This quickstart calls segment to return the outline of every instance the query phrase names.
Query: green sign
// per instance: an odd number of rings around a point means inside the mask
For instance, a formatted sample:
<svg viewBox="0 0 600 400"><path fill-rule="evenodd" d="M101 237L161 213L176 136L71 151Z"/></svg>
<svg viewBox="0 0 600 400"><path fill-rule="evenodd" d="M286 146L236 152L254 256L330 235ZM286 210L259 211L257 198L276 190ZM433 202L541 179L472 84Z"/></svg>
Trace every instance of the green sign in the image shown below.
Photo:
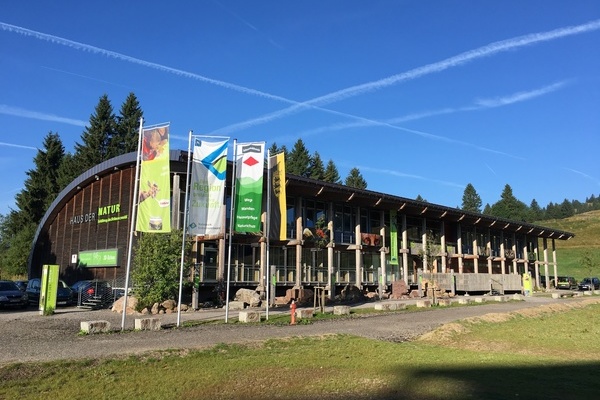
<svg viewBox="0 0 600 400"><path fill-rule="evenodd" d="M39 309L40 315L45 315L54 313L56 306L59 276L59 265L43 265L39 303Z"/></svg>
<svg viewBox="0 0 600 400"><path fill-rule="evenodd" d="M104 250L81 251L78 256L79 258L79 267L118 267L120 258L119 255L119 249L102 249Z"/></svg>

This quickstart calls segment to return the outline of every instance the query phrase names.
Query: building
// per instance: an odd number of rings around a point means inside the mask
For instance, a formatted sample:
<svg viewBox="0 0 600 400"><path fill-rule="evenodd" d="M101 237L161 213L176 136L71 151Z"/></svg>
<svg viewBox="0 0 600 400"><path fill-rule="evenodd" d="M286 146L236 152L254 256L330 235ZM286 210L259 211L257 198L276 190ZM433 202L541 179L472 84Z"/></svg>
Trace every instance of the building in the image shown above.
<svg viewBox="0 0 600 400"><path fill-rule="evenodd" d="M391 195L308 179L287 174L287 232L285 241L267 240L260 235L234 233L230 246L223 235L207 238L196 237L192 256L195 261L194 271L199 293L209 296L219 282L229 276L231 287L249 287L264 290L266 281L273 283L278 292L295 287L323 288L331 297L348 283L370 291L390 289L392 282L402 279L409 285L418 285L420 278L434 273L444 289L462 292L486 292L495 289L505 292L521 292L523 274L528 271L539 288L541 275L548 282L559 274L555 241L573 238L571 233L518 221L513 221ZM60 264L60 277L69 283L82 279L96 278L108 280L116 287L124 287L130 233L136 162L136 153L129 153L104 162L82 174L60 193L46 213L37 230L29 259L28 271L30 278L40 276L43 264ZM188 153L173 149L170 153L172 226L182 228ZM228 206L231 186L227 181L226 196ZM230 178L232 166L230 161L227 172Z"/></svg>

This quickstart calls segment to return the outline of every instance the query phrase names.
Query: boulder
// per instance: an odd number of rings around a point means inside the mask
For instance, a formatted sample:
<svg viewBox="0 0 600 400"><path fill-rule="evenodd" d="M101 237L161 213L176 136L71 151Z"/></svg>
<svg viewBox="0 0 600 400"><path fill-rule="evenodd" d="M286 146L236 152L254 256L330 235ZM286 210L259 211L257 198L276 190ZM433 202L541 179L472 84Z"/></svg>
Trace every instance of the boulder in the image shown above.
<svg viewBox="0 0 600 400"><path fill-rule="evenodd" d="M132 296L128 296L127 299L127 304L126 315L129 315L136 314L136 310L138 299ZM123 311L124 296L115 301L111 309L114 312L121 314Z"/></svg>
<svg viewBox="0 0 600 400"><path fill-rule="evenodd" d="M247 289L242 288L237 291L235 297L235 301L246 303L250 307L256 307L260 306L261 302L260 295L259 293L253 290Z"/></svg>
<svg viewBox="0 0 600 400"><path fill-rule="evenodd" d="M166 300L160 305L166 310L170 310L172 311L176 309L177 305L178 304L174 301L176 300L168 299L170 300Z"/></svg>
<svg viewBox="0 0 600 400"><path fill-rule="evenodd" d="M339 296L340 301L350 303L356 303L360 302L365 301L365 297L362 292L359 288L353 285L346 285L342 290Z"/></svg>

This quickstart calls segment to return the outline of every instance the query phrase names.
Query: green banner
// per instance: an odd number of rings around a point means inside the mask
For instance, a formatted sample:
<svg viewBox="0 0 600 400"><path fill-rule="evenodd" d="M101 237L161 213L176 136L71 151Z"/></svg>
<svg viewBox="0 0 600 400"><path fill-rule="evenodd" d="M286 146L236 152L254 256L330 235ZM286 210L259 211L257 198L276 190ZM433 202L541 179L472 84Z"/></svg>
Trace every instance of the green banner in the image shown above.
<svg viewBox="0 0 600 400"><path fill-rule="evenodd" d="M141 162L136 226L136 230L142 232L165 233L170 232L170 167L169 144L169 126L162 126L144 130L143 135L141 154L142 158Z"/></svg>
<svg viewBox="0 0 600 400"><path fill-rule="evenodd" d="M237 192L235 208L235 218L234 231L241 232L261 232L261 226L262 201L263 185L264 159L264 142L259 143L252 143L238 144L237 149L237 159L236 188Z"/></svg>
<svg viewBox="0 0 600 400"><path fill-rule="evenodd" d="M84 251L79 252L78 258L80 267L118 267L120 264L119 249L104 249L100 250Z"/></svg>
<svg viewBox="0 0 600 400"><path fill-rule="evenodd" d="M397 213L395 210L391 210L390 213L390 265L399 265L398 252L398 240L397 217Z"/></svg>
<svg viewBox="0 0 600 400"><path fill-rule="evenodd" d="M54 313L56 306L58 288L59 274L59 265L43 265L39 303L39 309L40 315L45 315Z"/></svg>

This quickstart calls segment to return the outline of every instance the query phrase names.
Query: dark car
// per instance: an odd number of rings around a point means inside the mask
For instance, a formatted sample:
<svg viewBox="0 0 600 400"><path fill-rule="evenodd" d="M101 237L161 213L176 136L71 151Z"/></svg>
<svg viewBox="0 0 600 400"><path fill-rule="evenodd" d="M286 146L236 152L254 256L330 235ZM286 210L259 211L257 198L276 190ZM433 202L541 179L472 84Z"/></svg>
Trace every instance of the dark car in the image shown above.
<svg viewBox="0 0 600 400"><path fill-rule="evenodd" d="M556 287L558 289L574 290L578 289L577 281L572 277L563 276L559 276L557 280Z"/></svg>
<svg viewBox="0 0 600 400"><path fill-rule="evenodd" d="M70 288L63 280L59 280L58 284L56 302L56 306L68 306L72 304L73 298L72 290ZM34 278L29 281L27 285L26 292L28 295L30 304L37 306L39 303L41 287L41 280L38 278Z"/></svg>
<svg viewBox="0 0 600 400"><path fill-rule="evenodd" d="M27 286L28 282L27 280L16 280L14 281L17 286L18 286L21 291L25 291Z"/></svg>
<svg viewBox="0 0 600 400"><path fill-rule="evenodd" d="M587 291L596 290L600 289L600 279L596 277L586 277L580 282L578 286L579 290L583 291Z"/></svg>
<svg viewBox="0 0 600 400"><path fill-rule="evenodd" d="M21 291L17 285L13 281L3 280L0 283L0 308L9 307L19 307L24 308L28 307L28 296L26 292Z"/></svg>
<svg viewBox="0 0 600 400"><path fill-rule="evenodd" d="M112 304L114 300L113 291L109 282L102 280L85 280L76 282L71 288L74 302L78 307L92 309L106 308Z"/></svg>

